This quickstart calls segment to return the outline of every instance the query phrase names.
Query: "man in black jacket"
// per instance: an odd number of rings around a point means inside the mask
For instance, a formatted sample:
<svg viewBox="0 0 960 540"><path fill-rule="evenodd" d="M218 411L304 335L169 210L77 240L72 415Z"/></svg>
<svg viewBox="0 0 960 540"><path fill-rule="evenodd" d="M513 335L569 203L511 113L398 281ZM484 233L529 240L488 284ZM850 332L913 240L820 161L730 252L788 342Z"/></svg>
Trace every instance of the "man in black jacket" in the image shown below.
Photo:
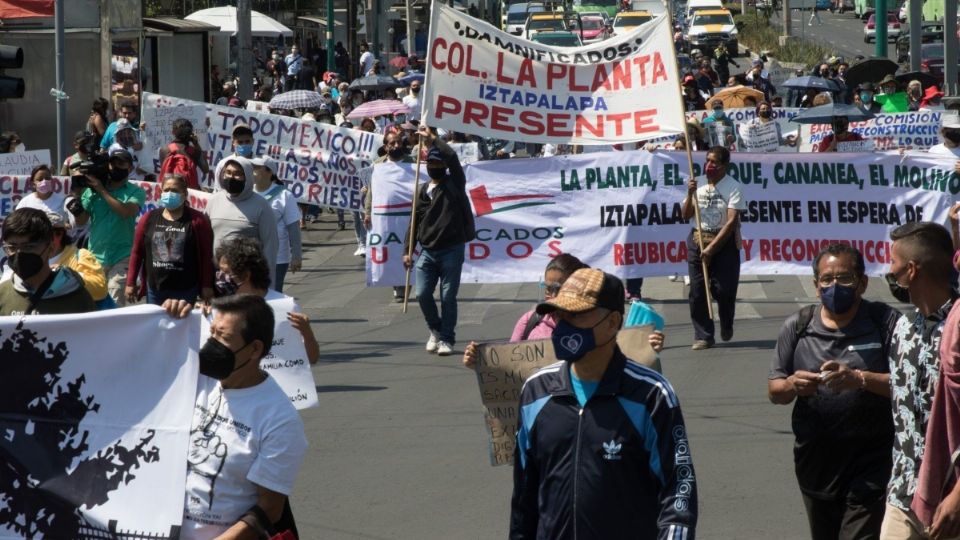
<svg viewBox="0 0 960 540"><path fill-rule="evenodd" d="M416 295L430 332L425 351L443 356L451 354L455 339L455 329L457 318L457 297L464 258L464 244L473 238L473 224L472 213L465 189L465 178L458 162L459 175L447 162L449 155L445 156L440 147L432 143L428 148L426 162L430 182L420 185L417 194L415 221L411 229L413 234L406 244L415 246L419 242L421 251L416 262ZM433 297L438 281L441 287L441 308L439 312ZM409 269L413 264L413 257L404 255L404 266Z"/></svg>

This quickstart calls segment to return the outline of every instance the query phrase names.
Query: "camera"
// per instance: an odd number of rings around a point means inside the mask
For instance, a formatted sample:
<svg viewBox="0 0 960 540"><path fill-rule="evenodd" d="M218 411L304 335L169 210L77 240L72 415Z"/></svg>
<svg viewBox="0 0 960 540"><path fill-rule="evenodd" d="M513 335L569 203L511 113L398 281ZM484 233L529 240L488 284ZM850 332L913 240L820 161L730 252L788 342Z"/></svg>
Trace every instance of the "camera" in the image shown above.
<svg viewBox="0 0 960 540"><path fill-rule="evenodd" d="M109 177L109 159L107 155L103 153L98 153L94 148L93 142L91 141L82 145L81 150L87 154L87 159L70 164L71 178L74 185L87 187L86 175L92 176L105 183Z"/></svg>

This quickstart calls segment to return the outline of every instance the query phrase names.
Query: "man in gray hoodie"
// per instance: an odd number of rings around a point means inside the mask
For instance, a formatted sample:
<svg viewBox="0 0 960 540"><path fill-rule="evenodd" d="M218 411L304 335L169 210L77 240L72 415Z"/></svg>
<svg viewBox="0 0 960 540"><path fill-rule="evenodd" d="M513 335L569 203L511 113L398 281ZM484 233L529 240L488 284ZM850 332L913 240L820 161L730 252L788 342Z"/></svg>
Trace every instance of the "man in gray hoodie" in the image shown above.
<svg viewBox="0 0 960 540"><path fill-rule="evenodd" d="M217 180L220 190L211 195L205 210L210 219L213 231L215 251L225 240L238 236L255 238L259 241L263 255L268 261L271 283L275 280L275 269L278 250L278 241L276 219L268 201L254 192L253 166L250 160L239 156L231 156L224 159L217 167Z"/></svg>

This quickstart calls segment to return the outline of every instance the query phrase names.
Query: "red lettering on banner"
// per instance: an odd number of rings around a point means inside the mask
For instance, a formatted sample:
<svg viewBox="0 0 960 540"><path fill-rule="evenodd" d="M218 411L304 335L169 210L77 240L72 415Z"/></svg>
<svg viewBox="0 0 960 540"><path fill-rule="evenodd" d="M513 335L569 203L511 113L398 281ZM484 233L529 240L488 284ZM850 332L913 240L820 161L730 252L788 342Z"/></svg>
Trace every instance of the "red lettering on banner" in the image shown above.
<svg viewBox="0 0 960 540"><path fill-rule="evenodd" d="M506 122L509 122L512 110L510 108L498 106L492 106L491 122L490 127L499 131L514 132L515 128Z"/></svg>
<svg viewBox="0 0 960 540"><path fill-rule="evenodd" d="M591 87L592 91L595 91L601 87L610 92L612 89L609 83L609 76L604 65L600 64L596 67ZM614 66L616 66L615 62Z"/></svg>
<svg viewBox="0 0 960 540"><path fill-rule="evenodd" d="M576 131L578 135L582 134L585 130L590 132L594 136L602 137L604 130L602 114L596 117L596 123L592 125L589 122L588 118L583 116L578 116L576 119Z"/></svg>
<svg viewBox="0 0 960 540"><path fill-rule="evenodd" d="M613 247L613 262L615 266L621 266L625 265L624 258L624 254L625 250L623 244L615 243Z"/></svg>
<svg viewBox="0 0 960 540"><path fill-rule="evenodd" d="M462 108L460 102L454 98L440 94L437 99L437 110L436 115L438 119L443 117L444 113L459 114Z"/></svg>
<svg viewBox="0 0 960 540"><path fill-rule="evenodd" d="M524 111L520 113L519 118L522 125L518 130L521 133L528 135L537 135L541 134L545 131L543 123L541 121L542 117L539 113L532 111Z"/></svg>
<svg viewBox="0 0 960 540"><path fill-rule="evenodd" d="M446 64L439 61L438 51L442 46L445 50L447 47L447 43L444 38L437 37L434 41L430 54L430 61L432 66L437 69L442 70L446 69Z"/></svg>
<svg viewBox="0 0 960 540"><path fill-rule="evenodd" d="M547 124L546 135L552 137L568 137L573 134L572 130L567 129L567 121L570 117L569 115L561 113L547 113Z"/></svg>
<svg viewBox="0 0 960 540"><path fill-rule="evenodd" d="M483 118L487 116L487 107L483 104L472 101L467 101L466 108L463 115L463 120L465 125L470 125L476 119L476 125L480 127L486 127L483 122Z"/></svg>
<svg viewBox="0 0 960 540"><path fill-rule="evenodd" d="M784 239L760 239L759 244L760 261L770 261L797 262L801 263L812 262L820 251L830 244L843 244L857 248L863 255L866 262L880 264L890 264L890 243L886 241L863 240L807 239L790 238Z"/></svg>
<svg viewBox="0 0 960 540"><path fill-rule="evenodd" d="M656 84L660 81L667 81L668 79L667 71L662 60L660 53L656 52L653 59L653 79L651 84Z"/></svg>
<svg viewBox="0 0 960 540"><path fill-rule="evenodd" d="M650 60L650 55L642 55L637 57L632 58L632 62L636 65L639 70L639 75L640 79L639 84L642 87L646 85L646 65Z"/></svg>
<svg viewBox="0 0 960 540"><path fill-rule="evenodd" d="M385 247L371 247L371 252L370 254L372 264L382 264L386 263L389 259L388 247L384 246Z"/></svg>
<svg viewBox="0 0 960 540"><path fill-rule="evenodd" d="M641 111L635 111L633 116L634 124L634 133L639 134L659 131L659 125L653 123L653 119L652 117L656 115L657 111L656 109L649 109Z"/></svg>
<svg viewBox="0 0 960 540"><path fill-rule="evenodd" d="M629 63L625 62L615 62L612 66L611 75L613 79L613 89L630 89L632 86L632 78ZM605 88L609 88L609 86L605 86Z"/></svg>
<svg viewBox="0 0 960 540"><path fill-rule="evenodd" d="M687 250L685 241L670 241L668 242L634 242L622 244L615 243L613 247L613 265L618 266L624 266L667 263L681 263L687 260Z"/></svg>
<svg viewBox="0 0 960 540"><path fill-rule="evenodd" d="M568 68L569 74L569 91L587 91L592 89L587 85L577 84L576 79L576 74L578 70L575 67L571 66Z"/></svg>
<svg viewBox="0 0 960 540"><path fill-rule="evenodd" d="M529 84L529 88L536 88L537 86L533 65L533 61L530 59L523 59L521 63L516 83L519 85Z"/></svg>
<svg viewBox="0 0 960 540"><path fill-rule="evenodd" d="M558 240L553 240L547 243L547 244L550 249L549 256L551 257L555 257L563 253L561 246L562 241Z"/></svg>
<svg viewBox="0 0 960 540"><path fill-rule="evenodd" d="M470 243L469 246L469 253L468 258L471 260L482 260L488 258L490 254L490 249L487 245L478 243Z"/></svg>
<svg viewBox="0 0 960 540"><path fill-rule="evenodd" d="M514 84L514 79L508 76L503 72L504 64L504 53L501 51L497 53L497 60L496 75L495 75L497 82L505 84Z"/></svg>
<svg viewBox="0 0 960 540"><path fill-rule="evenodd" d="M466 75L474 77L480 77L481 72L478 70L472 67L472 53L473 49L472 45L468 45L467 49L466 70Z"/></svg>
<svg viewBox="0 0 960 540"><path fill-rule="evenodd" d="M556 81L564 79L566 75L566 66L561 64L551 64L547 64L547 89L550 90L554 89L554 81Z"/></svg>
<svg viewBox="0 0 960 540"><path fill-rule="evenodd" d="M619 113L615 114L611 114L606 117L609 121L613 121L616 125L615 130L615 135L620 137L623 133L623 121L627 119L631 116L630 113Z"/></svg>
<svg viewBox="0 0 960 540"><path fill-rule="evenodd" d="M448 60L448 70L450 73L457 74L462 73L465 59L464 48L462 44L455 42L450 47L447 60Z"/></svg>

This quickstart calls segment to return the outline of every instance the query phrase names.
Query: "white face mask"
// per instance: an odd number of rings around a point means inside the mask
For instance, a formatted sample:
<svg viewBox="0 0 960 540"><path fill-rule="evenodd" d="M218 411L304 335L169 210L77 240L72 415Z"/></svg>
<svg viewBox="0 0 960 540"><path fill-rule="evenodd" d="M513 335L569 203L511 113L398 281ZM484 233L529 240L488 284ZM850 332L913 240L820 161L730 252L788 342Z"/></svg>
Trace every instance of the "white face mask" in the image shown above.
<svg viewBox="0 0 960 540"><path fill-rule="evenodd" d="M13 152L16 153L26 152L26 148L24 144L21 142L13 148Z"/></svg>

